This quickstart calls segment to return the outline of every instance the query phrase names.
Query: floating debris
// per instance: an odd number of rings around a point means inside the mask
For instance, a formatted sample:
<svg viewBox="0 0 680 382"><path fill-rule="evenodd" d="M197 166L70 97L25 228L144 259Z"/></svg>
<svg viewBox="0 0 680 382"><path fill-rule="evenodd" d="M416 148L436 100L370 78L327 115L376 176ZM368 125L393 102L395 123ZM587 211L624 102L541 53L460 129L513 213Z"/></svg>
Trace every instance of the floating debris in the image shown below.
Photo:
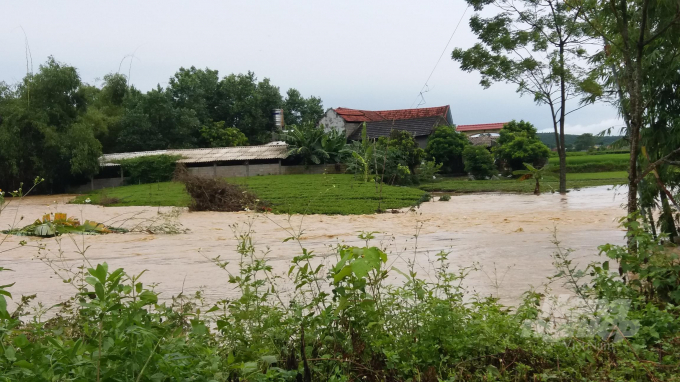
<svg viewBox="0 0 680 382"><path fill-rule="evenodd" d="M42 219L38 219L32 224L19 229L13 229L2 231L3 234L10 234L20 236L52 237L67 234L95 235L113 233L125 233L129 231L122 228L108 227L101 223L88 220L81 224L78 218L73 217L69 217L64 213L55 213L53 214L47 214L43 215Z"/></svg>

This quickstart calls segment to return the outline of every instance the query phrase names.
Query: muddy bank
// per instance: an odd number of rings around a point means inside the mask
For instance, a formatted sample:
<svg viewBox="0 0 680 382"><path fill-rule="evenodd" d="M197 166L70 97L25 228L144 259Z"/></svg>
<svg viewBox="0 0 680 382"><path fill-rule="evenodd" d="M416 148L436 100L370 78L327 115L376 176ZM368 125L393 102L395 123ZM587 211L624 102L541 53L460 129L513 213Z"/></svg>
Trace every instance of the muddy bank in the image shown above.
<svg viewBox="0 0 680 382"><path fill-rule="evenodd" d="M156 288L167 298L182 291L192 292L202 288L208 301L235 295L226 273L208 260L217 256L232 262L229 268L235 270L239 257L235 250L234 225L241 230L251 225L259 256L266 255L276 272L283 275L287 272L292 258L300 253L300 246L294 241L282 242L294 231L303 230L302 245L321 257L319 261L334 263L333 245L338 243L363 244L356 236L363 231L379 231L372 244L384 247L390 255L388 264L404 269L408 260L415 260L419 277L434 276L432 264L438 251L448 251L452 268L478 264L483 270L471 273L465 283L472 293L499 295L506 303L513 303L530 287L540 287L553 272L550 255L554 250L552 235L555 228L563 246L575 249L573 256L582 265L597 258L597 246L606 243L623 243L624 232L617 226L617 221L625 212L621 205L625 200L623 188L615 191L608 187L596 187L562 195L470 194L454 196L449 202L428 202L415 212L354 216L307 216L257 215L249 212L229 213L200 212L180 214L179 221L190 233L177 235L137 233L65 237L56 240L19 237L9 237L0 248L0 266L15 270L0 274L2 284L16 283L11 289L17 302L20 295L37 294L40 302L51 305L70 296L76 291L65 283L39 258L64 259L62 263L52 263L56 269L82 265L81 251L85 248L90 263L107 262L111 268L123 267L130 273L146 272L142 281L159 284ZM30 197L19 203L10 205L0 217L0 228L5 229L17 218L25 217L21 225L26 225L45 213L61 212L96 221L121 221L134 214L136 219L153 218L170 210L146 207L109 207L64 204L71 198L65 195L56 197ZM6 251L17 246L24 239L29 245ZM554 293L565 292L558 286L554 286ZM37 244L46 247L38 252Z"/></svg>

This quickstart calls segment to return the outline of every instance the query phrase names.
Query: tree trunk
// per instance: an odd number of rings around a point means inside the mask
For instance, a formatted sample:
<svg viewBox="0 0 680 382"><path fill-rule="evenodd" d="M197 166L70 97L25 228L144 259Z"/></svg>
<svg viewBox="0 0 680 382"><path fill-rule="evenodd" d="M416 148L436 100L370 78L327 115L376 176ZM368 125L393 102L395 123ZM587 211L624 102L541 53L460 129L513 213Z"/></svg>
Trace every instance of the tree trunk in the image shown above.
<svg viewBox="0 0 680 382"><path fill-rule="evenodd" d="M662 213L659 219L663 222L662 227L663 233L668 234L670 242L675 242L675 238L678 234L676 228L673 218L673 214L666 194L660 190L659 195L661 201Z"/></svg>
<svg viewBox="0 0 680 382"><path fill-rule="evenodd" d="M558 148L558 153L560 160L559 189L560 194L566 194L566 158L565 135L564 129L565 124L566 92L564 62L564 43L562 40L559 47L560 69L560 113L559 126L560 130L559 132L560 144Z"/></svg>

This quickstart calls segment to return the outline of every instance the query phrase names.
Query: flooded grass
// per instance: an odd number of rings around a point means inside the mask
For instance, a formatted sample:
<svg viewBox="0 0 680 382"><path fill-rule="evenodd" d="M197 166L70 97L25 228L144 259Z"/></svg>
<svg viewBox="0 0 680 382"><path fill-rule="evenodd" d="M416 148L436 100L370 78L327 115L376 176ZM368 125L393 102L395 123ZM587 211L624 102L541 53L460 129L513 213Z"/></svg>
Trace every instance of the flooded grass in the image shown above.
<svg viewBox="0 0 680 382"><path fill-rule="evenodd" d="M444 178L438 181L427 183L420 186L421 189L432 192L452 192L459 193L492 192L529 193L533 193L534 189L535 183L531 181L526 181L520 182L515 179L510 178L495 180L470 180L461 176L460 178ZM614 171L612 172L580 173L567 174L567 187L570 189L577 189L589 187L626 184L627 171ZM551 192L557 190L559 185L557 179L552 179L541 183L541 192Z"/></svg>
<svg viewBox="0 0 680 382"><path fill-rule="evenodd" d="M228 179L229 183L238 184L253 192L261 199L270 203L274 213L308 214L338 214L342 215L363 214L372 214L379 210L404 208L416 204L425 192L414 188L378 185L372 182L366 183L355 179L352 175L343 174L341 175L278 175ZM108 204L112 206L189 206L190 199L182 184L173 182L157 183L156 184L136 185L107 189L78 197L73 203L84 203L89 197L92 204L99 204L103 198L118 199L117 203Z"/></svg>

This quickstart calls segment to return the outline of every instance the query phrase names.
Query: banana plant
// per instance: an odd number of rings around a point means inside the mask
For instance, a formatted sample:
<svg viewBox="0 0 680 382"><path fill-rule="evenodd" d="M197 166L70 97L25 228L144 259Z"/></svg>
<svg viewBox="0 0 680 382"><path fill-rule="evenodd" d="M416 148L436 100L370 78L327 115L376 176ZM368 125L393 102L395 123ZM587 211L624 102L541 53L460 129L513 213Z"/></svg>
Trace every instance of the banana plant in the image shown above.
<svg viewBox="0 0 680 382"><path fill-rule="evenodd" d="M527 170L518 170L513 172L514 175L521 175L518 179L518 181L523 181L529 179L535 179L535 184L534 195L540 195L540 182L547 179L555 179L555 176L549 175L550 165L551 164L547 164L539 169L528 163L523 163Z"/></svg>

